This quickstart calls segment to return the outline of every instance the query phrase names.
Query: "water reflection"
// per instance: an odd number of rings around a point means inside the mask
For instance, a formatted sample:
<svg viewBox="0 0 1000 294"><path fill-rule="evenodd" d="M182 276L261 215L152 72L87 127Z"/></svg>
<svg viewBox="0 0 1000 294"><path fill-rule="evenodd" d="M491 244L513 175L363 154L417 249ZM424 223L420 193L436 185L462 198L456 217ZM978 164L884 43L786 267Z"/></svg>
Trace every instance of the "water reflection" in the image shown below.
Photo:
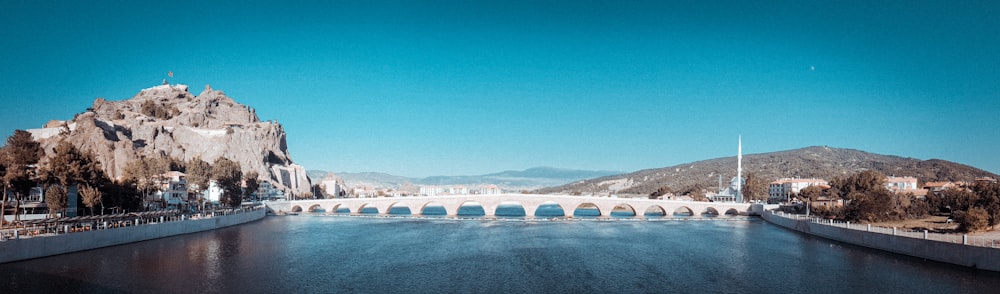
<svg viewBox="0 0 1000 294"><path fill-rule="evenodd" d="M513 221L455 220L436 218L368 218L302 215L270 218L241 226L47 258L0 265L0 286L8 293L71 292L344 292L448 292L574 293L611 292L825 292L907 292L938 293L991 292L1000 286L1000 275L966 269L854 247L794 233L756 220L726 221ZM576 208L574 213L601 214L594 208Z"/></svg>

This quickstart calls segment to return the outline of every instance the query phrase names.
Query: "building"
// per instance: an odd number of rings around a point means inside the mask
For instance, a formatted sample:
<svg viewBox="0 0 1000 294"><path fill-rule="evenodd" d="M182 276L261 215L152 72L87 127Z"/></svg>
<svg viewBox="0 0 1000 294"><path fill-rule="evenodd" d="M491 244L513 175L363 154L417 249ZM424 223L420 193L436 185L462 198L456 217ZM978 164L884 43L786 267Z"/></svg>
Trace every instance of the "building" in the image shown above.
<svg viewBox="0 0 1000 294"><path fill-rule="evenodd" d="M161 175L162 179L160 190L155 193L151 202L154 209L167 208L174 209L178 209L182 208L188 204L188 196L187 183L185 178L186 174L176 171L171 171Z"/></svg>
<svg viewBox="0 0 1000 294"><path fill-rule="evenodd" d="M838 207L843 207L844 203L844 199L839 199L827 197L819 197L815 200L810 203L811 207L815 209L821 207L829 208Z"/></svg>
<svg viewBox="0 0 1000 294"><path fill-rule="evenodd" d="M829 188L829 184L825 179L811 178L802 179L796 178L784 178L771 182L769 185L769 194L768 203L778 203L791 201L792 196L798 194L803 189L810 186L820 186L825 188Z"/></svg>
<svg viewBox="0 0 1000 294"><path fill-rule="evenodd" d="M261 200L271 201L286 200L284 191L279 190L274 187L269 181L261 181L256 193L254 193L254 197Z"/></svg>
<svg viewBox="0 0 1000 294"><path fill-rule="evenodd" d="M347 195L344 181L339 177L332 173L328 173L321 181L320 185L323 189L323 193L328 197L337 198L341 198Z"/></svg>
<svg viewBox="0 0 1000 294"><path fill-rule="evenodd" d="M909 192L914 193L921 189L917 186L918 179L914 177L901 177L889 176L886 180L886 188L895 193L900 194Z"/></svg>
<svg viewBox="0 0 1000 294"><path fill-rule="evenodd" d="M480 188L480 193L478 194L489 195L497 195L502 194L502 190L496 185L490 184L484 186Z"/></svg>

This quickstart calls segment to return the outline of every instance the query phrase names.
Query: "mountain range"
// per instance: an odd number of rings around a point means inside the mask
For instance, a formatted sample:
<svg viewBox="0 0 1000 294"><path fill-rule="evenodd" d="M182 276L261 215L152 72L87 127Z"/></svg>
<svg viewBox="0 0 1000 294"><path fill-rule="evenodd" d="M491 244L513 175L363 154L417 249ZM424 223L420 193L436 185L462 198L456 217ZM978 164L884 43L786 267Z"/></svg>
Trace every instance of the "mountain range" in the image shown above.
<svg viewBox="0 0 1000 294"><path fill-rule="evenodd" d="M364 185L372 187L398 189L408 183L415 185L459 185L472 186L494 184L505 190L530 190L561 185L577 181L618 174L622 172L610 171L597 171L566 169L547 167L537 167L519 171L513 170L481 175L461 176L433 176L421 178L416 178L392 175L383 173L373 172L350 173L342 172L334 173L349 187ZM320 182L329 172L310 169L307 173L314 183Z"/></svg>
<svg viewBox="0 0 1000 294"><path fill-rule="evenodd" d="M971 181L979 177L998 177L997 175L971 166L938 159L923 160L890 155L876 154L858 150L816 146L792 150L748 155L744 156L742 164L745 175L749 172L765 179L774 180L780 178L820 178L828 180L866 170L874 170L889 176L912 176L917 178L920 184L930 181ZM715 191L720 179L727 182L736 175L737 157L732 156L633 172L619 175L613 175L575 182L564 185L540 189L535 192L542 193L597 193L650 194L665 185L675 191L697 188Z"/></svg>

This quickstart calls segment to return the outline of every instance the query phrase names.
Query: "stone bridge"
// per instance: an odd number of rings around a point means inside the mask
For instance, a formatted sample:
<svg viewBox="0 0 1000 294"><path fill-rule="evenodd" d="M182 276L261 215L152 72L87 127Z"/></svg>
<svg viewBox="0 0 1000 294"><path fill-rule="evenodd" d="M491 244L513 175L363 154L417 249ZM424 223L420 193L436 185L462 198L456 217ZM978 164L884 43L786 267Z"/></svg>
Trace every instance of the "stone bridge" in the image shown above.
<svg viewBox="0 0 1000 294"><path fill-rule="evenodd" d="M344 209L349 210L351 214L361 214L365 208L375 208L378 214L386 215L394 207L407 207L413 215L422 215L427 206L443 206L447 216L457 216L460 207L467 205L478 205L482 207L486 217L495 217L497 207L504 205L518 205L523 208L526 217L533 217L540 205L558 205L566 216L572 216L577 208L586 207L595 207L599 210L601 217L609 217L615 208L629 210L637 217L643 217L647 210L660 212L664 215L671 215L678 212L700 215L706 213L721 215L745 215L750 212L751 204L747 203L698 202L692 201L660 200L633 198L594 197L582 196L523 194L502 194L498 195L465 195L365 198L349 198L264 202L267 206L274 213L309 212L321 209L331 214Z"/></svg>

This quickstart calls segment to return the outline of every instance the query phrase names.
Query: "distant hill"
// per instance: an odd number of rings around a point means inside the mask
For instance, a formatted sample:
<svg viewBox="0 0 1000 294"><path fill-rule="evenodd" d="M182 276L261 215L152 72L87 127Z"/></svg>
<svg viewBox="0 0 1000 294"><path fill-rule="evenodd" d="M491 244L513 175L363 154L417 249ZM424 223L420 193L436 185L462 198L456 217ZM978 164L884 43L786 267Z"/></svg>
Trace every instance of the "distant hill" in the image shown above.
<svg viewBox="0 0 1000 294"><path fill-rule="evenodd" d="M749 155L745 155L743 161L744 172L752 172L766 179L774 179L786 177L808 178L815 177L829 180L835 177L867 170L874 170L889 176L916 176L921 184L928 181L970 181L977 177L997 177L997 175L974 167L938 159L924 160L877 154L856 150L825 147L808 147L794 150ZM626 174L609 176L576 182L562 186L540 189L538 193L601 193L614 192L624 194L650 194L662 186L667 186L676 191L695 185L715 190L720 175L726 182L736 175L736 156L701 161L662 168L643 170Z"/></svg>
<svg viewBox="0 0 1000 294"><path fill-rule="evenodd" d="M537 167L519 171L506 171L483 175L461 176L434 176L423 178L412 178L381 173L370 172L360 173L336 173L349 187L361 184L381 188L390 188L397 189L407 182L416 185L464 185L469 186L494 184L506 190L529 190L566 184L575 181L622 173L611 171L595 171L564 169L545 167ZM315 182L325 176L328 172L312 170L307 173Z"/></svg>

